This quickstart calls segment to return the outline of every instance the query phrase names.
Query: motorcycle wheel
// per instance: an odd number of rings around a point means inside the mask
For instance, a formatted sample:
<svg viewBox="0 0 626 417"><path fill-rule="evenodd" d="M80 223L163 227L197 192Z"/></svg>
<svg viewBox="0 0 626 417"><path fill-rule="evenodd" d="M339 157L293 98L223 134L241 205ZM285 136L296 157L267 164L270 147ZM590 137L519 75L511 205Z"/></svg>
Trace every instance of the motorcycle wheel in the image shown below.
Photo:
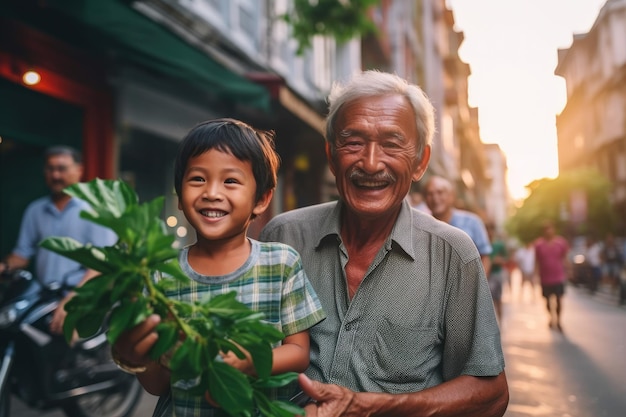
<svg viewBox="0 0 626 417"><path fill-rule="evenodd" d="M143 389L136 378L131 375L126 375L124 382L107 391L87 394L75 398L63 405L63 410L68 417L130 417L134 411L139 402Z"/></svg>
<svg viewBox="0 0 626 417"><path fill-rule="evenodd" d="M0 417L9 417L10 410L10 406L11 394L9 390L5 389L0 395Z"/></svg>

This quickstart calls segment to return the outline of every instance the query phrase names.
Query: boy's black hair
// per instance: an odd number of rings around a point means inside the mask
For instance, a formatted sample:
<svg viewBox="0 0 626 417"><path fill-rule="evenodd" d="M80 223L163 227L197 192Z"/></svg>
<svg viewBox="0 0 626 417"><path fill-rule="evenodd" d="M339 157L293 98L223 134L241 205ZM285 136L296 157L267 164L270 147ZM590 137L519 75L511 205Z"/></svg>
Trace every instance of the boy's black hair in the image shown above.
<svg viewBox="0 0 626 417"><path fill-rule="evenodd" d="M179 146L175 162L174 177L176 194L181 197L182 182L189 159L208 151L214 149L231 154L241 161L250 161L256 184L256 191L255 196L257 203L266 192L276 187L278 169L280 161L274 147L274 133L270 131L261 131L239 120L227 118L222 118L203 122L195 126L183 139Z"/></svg>

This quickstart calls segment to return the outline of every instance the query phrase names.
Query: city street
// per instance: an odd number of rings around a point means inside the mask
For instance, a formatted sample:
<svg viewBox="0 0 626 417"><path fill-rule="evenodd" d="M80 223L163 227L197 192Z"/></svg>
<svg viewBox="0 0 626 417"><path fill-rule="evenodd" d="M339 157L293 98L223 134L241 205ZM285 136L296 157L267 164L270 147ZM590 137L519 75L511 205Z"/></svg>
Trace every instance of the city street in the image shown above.
<svg viewBox="0 0 626 417"><path fill-rule="evenodd" d="M512 277L512 289L504 287L502 337L506 359L506 369L511 397L505 417L621 417L626 409L626 308L617 306L614 296L604 291L592 296L582 288L567 287L564 302L562 334L548 328L547 314L538 288L533 297L528 287L521 293L519 289L519 277L515 272ZM12 417L60 417L64 415L59 412L41 413L27 409L15 400L12 410ZM150 417L156 401L154 397L144 394L142 403L135 413L135 417Z"/></svg>
<svg viewBox="0 0 626 417"><path fill-rule="evenodd" d="M582 288L566 287L562 316L563 334L549 328L547 312L539 288L532 301L529 287L525 288L524 298L519 292L519 276L515 272L512 277L512 293L506 286L503 299L504 311L502 327L502 338L506 359L506 369L511 397L505 417L623 417L626 406L626 308L617 306L616 297L605 288L593 296Z"/></svg>

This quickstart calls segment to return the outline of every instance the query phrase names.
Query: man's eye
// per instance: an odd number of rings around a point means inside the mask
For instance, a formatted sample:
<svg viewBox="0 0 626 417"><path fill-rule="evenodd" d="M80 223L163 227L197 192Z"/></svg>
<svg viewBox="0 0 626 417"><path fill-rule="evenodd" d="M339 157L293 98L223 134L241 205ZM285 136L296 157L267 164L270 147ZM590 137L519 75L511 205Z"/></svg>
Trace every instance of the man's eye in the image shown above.
<svg viewBox="0 0 626 417"><path fill-rule="evenodd" d="M383 145L385 148L396 149L396 148L400 148L401 146L400 144L392 141L388 141L383 144Z"/></svg>
<svg viewBox="0 0 626 417"><path fill-rule="evenodd" d="M362 141L355 139L349 139L342 141L339 145L339 146L346 147L353 147L360 146L362 145Z"/></svg>

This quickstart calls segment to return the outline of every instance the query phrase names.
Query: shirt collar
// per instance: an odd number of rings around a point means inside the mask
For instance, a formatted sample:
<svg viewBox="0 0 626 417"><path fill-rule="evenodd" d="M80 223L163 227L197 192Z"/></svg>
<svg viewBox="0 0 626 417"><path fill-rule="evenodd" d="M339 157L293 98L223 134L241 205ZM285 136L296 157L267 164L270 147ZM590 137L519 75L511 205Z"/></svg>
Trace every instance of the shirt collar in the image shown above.
<svg viewBox="0 0 626 417"><path fill-rule="evenodd" d="M340 239L340 225L341 213L343 205L342 201L337 201L332 207L328 216L326 216L322 223L319 226L317 234L315 241L316 243L315 247L317 250L325 239L334 236L337 241L341 240Z"/></svg>
<svg viewBox="0 0 626 417"><path fill-rule="evenodd" d="M415 260L416 256L412 238L413 222L412 210L408 202L404 200L398 217L390 235L386 240L385 247L387 251L391 250L395 242L408 256ZM332 208L329 214L319 226L318 232L315 241L316 243L315 248L317 249L325 239L333 237L338 241L340 240L340 221L343 204L340 199Z"/></svg>
<svg viewBox="0 0 626 417"><path fill-rule="evenodd" d="M53 212L59 212L50 195L48 195L47 198L45 205L45 209L50 211ZM78 199L72 196L64 208L63 212L64 211L73 206L78 204Z"/></svg>

